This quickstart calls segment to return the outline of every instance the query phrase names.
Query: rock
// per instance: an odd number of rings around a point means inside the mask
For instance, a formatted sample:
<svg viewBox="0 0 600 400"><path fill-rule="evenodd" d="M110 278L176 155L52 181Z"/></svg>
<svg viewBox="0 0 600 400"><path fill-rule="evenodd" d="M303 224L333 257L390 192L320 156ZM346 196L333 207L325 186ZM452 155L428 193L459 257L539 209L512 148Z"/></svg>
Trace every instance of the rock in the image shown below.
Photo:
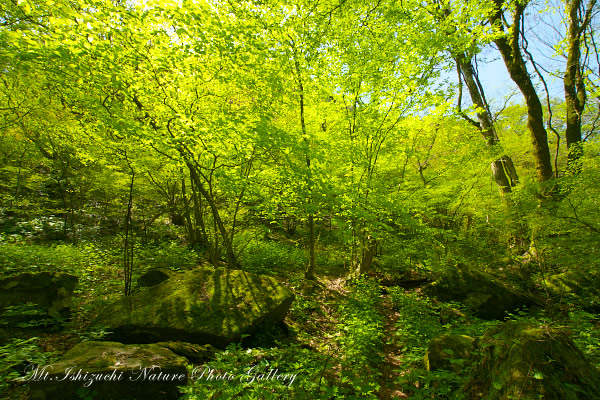
<svg viewBox="0 0 600 400"><path fill-rule="evenodd" d="M168 341L170 342L160 342L155 345L166 348L178 355L185 357L190 363L199 364L211 359L214 357L216 350L211 344L201 345L184 342Z"/></svg>
<svg viewBox="0 0 600 400"><path fill-rule="evenodd" d="M491 400L502 399L558 399L569 400L600 399L600 371L588 362L581 351L577 349L571 339L560 329L547 326L539 326L526 323L510 321L492 329L485 334L480 343L481 352L470 379L461 390L470 400L483 398Z"/></svg>
<svg viewBox="0 0 600 400"><path fill-rule="evenodd" d="M48 315L58 319L68 316L72 303L73 293L78 281L77 277L69 274L59 273L39 272L41 273L24 273L17 276L7 278L0 280L0 312L9 306L15 306L30 303L36 304L47 311Z"/></svg>
<svg viewBox="0 0 600 400"><path fill-rule="evenodd" d="M558 274L550 275L545 281L544 289L561 302L567 301L577 305L592 313L600 313L600 274L590 271L581 272L576 270L574 271L570 270Z"/></svg>
<svg viewBox="0 0 600 400"><path fill-rule="evenodd" d="M163 282L168 279L176 273L169 269L163 268L150 269L138 278L137 283L138 287L149 287L157 285Z"/></svg>
<svg viewBox="0 0 600 400"><path fill-rule="evenodd" d="M442 325L451 324L456 324L468 320L468 316L459 309L452 307L444 307L440 312L440 322Z"/></svg>
<svg viewBox="0 0 600 400"><path fill-rule="evenodd" d="M125 345L114 342L90 342L79 343L66 353L60 361L47 366L37 366L37 370L29 381L31 400L58 400L84 398L104 399L109 400L156 398L167 399L177 399L180 395L177 387L187 384L186 359L165 348L153 344L137 345Z"/></svg>
<svg viewBox="0 0 600 400"><path fill-rule="evenodd" d="M471 313L478 317L487 320L500 320L507 316L507 312L513 312L522 307L530 307L533 303L530 299L511 288L499 282L489 274L460 265L446 273L438 280L423 287L423 291L426 295L437 297L440 301L449 302L453 301L463 303Z"/></svg>
<svg viewBox="0 0 600 400"><path fill-rule="evenodd" d="M472 337L464 335L443 335L433 339L429 342L427 352L424 359L426 368L430 371L443 370L452 371L458 373L464 369L464 364L469 363L472 355L476 347L476 339Z"/></svg>
<svg viewBox="0 0 600 400"><path fill-rule="evenodd" d="M251 334L264 324L282 322L294 298L294 293L271 277L253 274L238 270L203 268L196 269L175 275L161 284L151 287L121 299L106 308L91 324L92 328L96 326L103 327L111 333L105 339L129 343L154 343L164 341L179 341L200 344L210 344L222 348L232 342L241 340L242 335Z"/></svg>

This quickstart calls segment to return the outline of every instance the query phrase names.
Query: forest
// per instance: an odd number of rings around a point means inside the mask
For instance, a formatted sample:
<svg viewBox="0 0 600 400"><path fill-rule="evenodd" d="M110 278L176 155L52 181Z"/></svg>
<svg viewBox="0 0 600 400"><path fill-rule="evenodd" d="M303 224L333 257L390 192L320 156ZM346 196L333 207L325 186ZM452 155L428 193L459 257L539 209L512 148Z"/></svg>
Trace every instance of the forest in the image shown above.
<svg viewBox="0 0 600 400"><path fill-rule="evenodd" d="M593 0L6 0L0 2L0 397L10 399L188 399L600 399L600 6Z"/></svg>

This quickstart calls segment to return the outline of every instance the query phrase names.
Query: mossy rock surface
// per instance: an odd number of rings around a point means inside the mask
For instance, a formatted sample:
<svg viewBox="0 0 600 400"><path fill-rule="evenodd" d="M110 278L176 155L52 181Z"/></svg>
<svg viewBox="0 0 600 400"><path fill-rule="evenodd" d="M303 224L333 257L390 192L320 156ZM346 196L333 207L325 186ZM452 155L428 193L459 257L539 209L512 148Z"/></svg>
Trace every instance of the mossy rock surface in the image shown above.
<svg viewBox="0 0 600 400"><path fill-rule="evenodd" d="M151 287L159 284L163 282L171 277L177 273L165 268L155 268L147 271L143 274L137 279L137 286L140 288Z"/></svg>
<svg viewBox="0 0 600 400"><path fill-rule="evenodd" d="M577 349L571 339L561 329L510 321L488 331L480 341L480 352L471 377L462 390L467 399L512 399L585 400L600 399L600 372L588 362L581 351Z"/></svg>
<svg viewBox="0 0 600 400"><path fill-rule="evenodd" d="M533 304L532 300L484 272L479 271L463 265L459 265L445 273L439 279L423 288L424 293L437 298L442 301L451 302L461 302L477 317L488 320L500 320L506 317L508 312L513 312L522 307L528 307Z"/></svg>
<svg viewBox="0 0 600 400"><path fill-rule="evenodd" d="M468 321L468 317L462 310L452 307L444 307L440 312L440 321L442 325L451 324L455 324L459 322L464 322Z"/></svg>
<svg viewBox="0 0 600 400"><path fill-rule="evenodd" d="M179 397L178 387L187 384L187 360L165 348L154 344L126 345L115 342L90 342L79 343L66 353L60 361L47 366L38 366L37 372L29 382L31 400L58 400L82 398L89 395L96 399L108 400L157 398L166 399L175 399Z"/></svg>
<svg viewBox="0 0 600 400"><path fill-rule="evenodd" d="M200 364L213 358L217 350L210 344L201 345L184 342L170 341L168 342L160 342L155 345L166 348L178 355L185 357L191 363Z"/></svg>
<svg viewBox="0 0 600 400"><path fill-rule="evenodd" d="M290 290L271 277L253 274L238 270L199 268L184 273L176 274L162 283L121 299L106 308L92 323L92 327L105 327L107 331L112 332L106 339L127 343L153 343L167 341L179 341L200 344L210 344L221 348L232 342L241 340L242 334L252 334L265 323L281 323L293 301L294 295Z"/></svg>
<svg viewBox="0 0 600 400"><path fill-rule="evenodd" d="M72 275L63 273L57 273L41 272L39 273L25 273L0 280L0 314L7 307L31 303L36 304L47 312L47 314L56 318L66 317L70 311L72 304L73 294L78 282L78 278Z"/></svg>
<svg viewBox="0 0 600 400"><path fill-rule="evenodd" d="M466 364L470 363L473 354L476 348L476 339L472 337L464 335L442 335L431 340L428 345L428 349L424 359L426 368L431 371L440 370L445 370L460 373L464 368Z"/></svg>
<svg viewBox="0 0 600 400"><path fill-rule="evenodd" d="M576 304L589 312L600 313L600 274L591 272L583 273L576 271L566 271L558 274L550 275L545 281L545 289L555 298Z"/></svg>

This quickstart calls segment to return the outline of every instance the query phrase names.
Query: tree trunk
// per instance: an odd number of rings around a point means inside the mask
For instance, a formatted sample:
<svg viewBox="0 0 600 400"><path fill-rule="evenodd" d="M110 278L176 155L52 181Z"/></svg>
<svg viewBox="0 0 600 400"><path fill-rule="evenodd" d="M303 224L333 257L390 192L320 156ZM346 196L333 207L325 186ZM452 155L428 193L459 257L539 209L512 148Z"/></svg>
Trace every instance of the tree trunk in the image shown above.
<svg viewBox="0 0 600 400"><path fill-rule="evenodd" d="M582 18L580 11L581 4L581 0L567 0L566 3L569 21L569 25L567 34L568 46L567 64L564 75L564 85L566 112L566 128L565 132L568 150L568 167L573 172L580 172L581 166L578 161L583 154L581 126L582 120L582 115L586 102L586 91L583 74L581 68L581 38L591 19L591 12L597 0L590 0L584 17Z"/></svg>
<svg viewBox="0 0 600 400"><path fill-rule="evenodd" d="M131 176L129 196L125 221L124 255L124 295L128 297L131 293L134 256L134 243L133 234L132 217L133 195L135 172L129 163L129 160L127 162L131 171Z"/></svg>
<svg viewBox="0 0 600 400"><path fill-rule="evenodd" d="M316 280L316 273L315 269L316 264L315 259L315 245L314 222L314 217L311 213L308 218L309 238L309 260L307 268L305 272L305 278L311 280Z"/></svg>
<svg viewBox="0 0 600 400"><path fill-rule="evenodd" d="M492 119L485 100L484 93L480 90L480 86L477 82L477 78L471 60L462 55L456 57L456 61L466 85L473 103L477 108L477 116L479 121L481 133L486 140L487 146L492 146L498 142L497 135L494 128Z"/></svg>
<svg viewBox="0 0 600 400"><path fill-rule="evenodd" d="M211 210L214 222L219 233L223 240L223 244L225 248L230 267L234 268L238 268L239 266L237 259L233 250L233 245L222 221L215 201L211 194L203 186L198 173L192 163L188 161L186 161L193 182L202 196L207 202ZM215 241L217 234L215 231Z"/></svg>
<svg viewBox="0 0 600 400"><path fill-rule="evenodd" d="M546 130L544 126L543 108L525 64L521 51L519 42L521 34L520 28L526 3L517 3L512 18L513 24L510 28L510 36L500 36L494 41L498 48L511 78L517 84L525 99L528 112L528 120L527 124L533 147L533 153L536 165L536 174L539 182L543 182L552 178L553 174ZM504 32L503 18L503 10L504 0L495 0L496 8L490 19L491 23L497 27L500 32Z"/></svg>
<svg viewBox="0 0 600 400"><path fill-rule="evenodd" d="M473 103L477 108L477 115L479 122L479 128L488 146L492 148L499 143L499 141L489 110L484 93L473 67L472 61L463 55L456 57L457 66L465 82ZM512 189L518 182L518 177L513 163L509 156L505 155L491 163L491 169L493 177L502 194L510 193Z"/></svg>
<svg viewBox="0 0 600 400"><path fill-rule="evenodd" d="M366 248L363 252L361 260L356 271L356 275L359 276L363 275L369 272L372 267L374 257L377 246L376 240L373 240L371 236L367 236L367 244Z"/></svg>
<svg viewBox="0 0 600 400"><path fill-rule="evenodd" d="M193 181L191 181L192 195L193 202L194 206L194 223L195 235L197 242L203 246L211 251L209 255L211 262L216 262L215 255L216 253L212 252L209 238L206 228L204 218L204 214L202 202L202 198L198 194L194 185Z"/></svg>
<svg viewBox="0 0 600 400"><path fill-rule="evenodd" d="M191 215L191 211L189 206L192 196L188 199L187 195L185 179L184 177L181 184L182 186L182 196L184 204L184 217L185 221L186 229L188 233L188 240L191 245L194 245L198 243L198 240L196 236L196 229L192 221Z"/></svg>
<svg viewBox="0 0 600 400"><path fill-rule="evenodd" d="M304 90L300 64L294 43L291 41L291 47L294 54L294 64L299 93L301 131L304 139L303 140L306 146L306 151L305 156L309 182L309 191L312 191L311 183L312 185L311 162L309 148L310 144L305 123L304 96ZM309 242L309 261L305 273L305 278L311 280L316 280L316 276L315 272L316 268L315 255L315 243L314 220L314 215L312 211L308 211L308 218ZM310 207L312 200L312 194L311 192L308 206Z"/></svg>

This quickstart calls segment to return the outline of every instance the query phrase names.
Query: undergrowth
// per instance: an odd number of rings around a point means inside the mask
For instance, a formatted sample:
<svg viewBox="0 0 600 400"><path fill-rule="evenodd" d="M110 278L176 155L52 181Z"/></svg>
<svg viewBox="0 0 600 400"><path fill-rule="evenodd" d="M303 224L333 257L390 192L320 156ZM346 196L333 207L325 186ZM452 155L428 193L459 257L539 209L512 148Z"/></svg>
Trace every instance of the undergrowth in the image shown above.
<svg viewBox="0 0 600 400"><path fill-rule="evenodd" d="M467 377L467 364L463 372L440 370L428 371L425 366L424 359L430 341L437 336L445 334L459 334L477 336L482 334L491 323L467 316L462 306L458 304L446 303L439 303L425 296L396 287L388 288L393 305L399 314L396 324L395 340L403 347L403 363L396 383L405 393L409 393L411 399L423 399L440 398L456 399L455 392L465 381ZM461 364L464 360L453 360Z"/></svg>
<svg viewBox="0 0 600 400"><path fill-rule="evenodd" d="M28 377L34 370L33 366L46 364L50 361L53 354L46 352L37 344L38 337L32 337L27 339L14 338L4 345L0 346L0 396L13 386L21 382L26 381Z"/></svg>
<svg viewBox="0 0 600 400"><path fill-rule="evenodd" d="M377 399L379 364L382 359L383 317L377 310L380 300L379 286L372 280L360 279L351 283L351 294L336 306L331 317L335 319L328 332L321 332L320 344L312 345L306 342L309 338L299 335L270 347L245 348L238 344L230 344L225 351L216 354L215 360L200 366L190 366L191 384L181 388L185 400L246 398L275 399L287 398L296 399L334 398L339 399ZM311 323L305 315L325 316L320 303L299 295L291 312L291 318L299 318L298 324Z"/></svg>

